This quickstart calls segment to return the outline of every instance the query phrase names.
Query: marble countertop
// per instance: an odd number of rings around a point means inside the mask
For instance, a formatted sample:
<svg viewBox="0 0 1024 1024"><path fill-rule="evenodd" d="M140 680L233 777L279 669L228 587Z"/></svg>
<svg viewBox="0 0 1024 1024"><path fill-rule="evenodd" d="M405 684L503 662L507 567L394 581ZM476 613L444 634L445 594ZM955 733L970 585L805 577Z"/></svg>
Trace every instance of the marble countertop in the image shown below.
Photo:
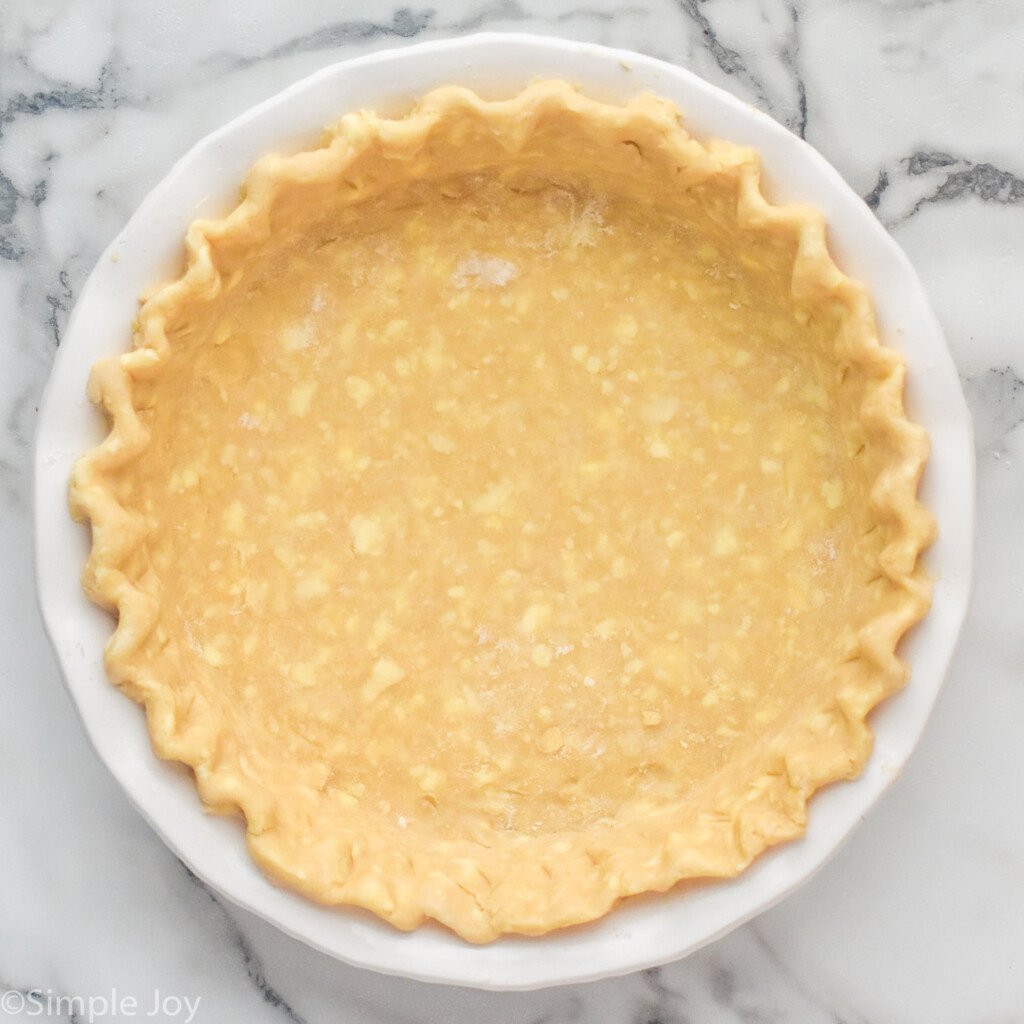
<svg viewBox="0 0 1024 1024"><path fill-rule="evenodd" d="M0 353L0 643L4 712L0 717L0 1019L249 1021L253 1022L594 1022L598 1024L837 1024L1007 1024L1024 1021L1024 826L1020 732L1024 711L1024 343L1024 2L1020 0L758 0L438 0L437 6L392 7L382 2L187 0L0 1ZM75 297L95 260L149 189L193 142L252 104L327 63L368 50L484 29L536 31L627 47L680 63L765 110L819 148L875 210L915 262L943 323L975 417L979 466L979 531L976 595L958 657L921 746L890 794L831 864L784 904L681 963L613 981L526 994L495 995L395 980L348 968L293 941L202 887L150 831L88 747L44 638L32 594L29 455L38 399Z"/></svg>

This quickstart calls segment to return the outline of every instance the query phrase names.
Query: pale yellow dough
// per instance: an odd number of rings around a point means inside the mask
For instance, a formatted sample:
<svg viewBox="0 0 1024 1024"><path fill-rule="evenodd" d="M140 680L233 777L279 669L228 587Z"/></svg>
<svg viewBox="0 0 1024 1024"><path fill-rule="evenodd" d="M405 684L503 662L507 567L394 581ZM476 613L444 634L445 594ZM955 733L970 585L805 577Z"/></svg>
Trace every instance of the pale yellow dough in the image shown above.
<svg viewBox="0 0 1024 1024"><path fill-rule="evenodd" d="M489 103L458 87L435 91L400 121L362 113L344 117L312 152L262 159L231 215L191 226L185 275L150 295L139 314L133 351L96 367L92 394L112 418L111 436L76 466L72 509L92 521L94 546L84 582L92 598L120 613L106 659L113 681L145 706L156 753L191 765L208 808L245 814L250 852L273 877L324 903L362 905L406 930L432 917L474 942L513 932L536 934L604 915L619 898L696 877L734 876L764 848L803 831L807 796L824 783L858 773L871 748L865 714L906 678L895 644L927 608L929 587L917 561L933 525L914 497L928 443L902 413L903 362L877 341L866 291L835 269L817 211L762 200L755 154L722 142L696 143L668 103L646 95L620 107L598 104L559 82L542 82L507 102Z"/></svg>

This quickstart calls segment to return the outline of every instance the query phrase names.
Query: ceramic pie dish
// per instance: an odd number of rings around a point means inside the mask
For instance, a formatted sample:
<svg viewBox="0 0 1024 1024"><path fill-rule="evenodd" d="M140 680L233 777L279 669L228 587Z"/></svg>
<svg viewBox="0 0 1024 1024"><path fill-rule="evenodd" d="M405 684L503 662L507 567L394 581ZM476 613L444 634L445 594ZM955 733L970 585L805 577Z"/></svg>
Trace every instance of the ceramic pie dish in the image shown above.
<svg viewBox="0 0 1024 1024"><path fill-rule="evenodd" d="M928 446L900 406L904 358L916 382L912 348L878 345L864 289L835 269L813 207L846 212L824 184L762 198L750 150L699 139L721 136L759 148L770 174L773 127L756 117L739 135L723 122L736 105L681 77L724 116L702 126L691 93L664 87L677 72L651 62L579 47L576 58L625 82L577 74L583 93L555 80L510 93L511 73L482 78L432 60L426 79L411 73L417 53L491 54L543 77L560 44L477 39L369 59L362 70L408 64L403 95L458 81L477 89L437 88L405 119L345 118L317 150L260 164L236 213L192 228L188 271L178 284L153 292L139 319L133 355L106 361L92 384L115 429L75 470L72 504L93 522L95 543L86 580L91 597L121 613L106 663L117 683L146 705L156 751L191 765L208 808L244 811L251 853L276 879L323 903L364 906L404 929L433 917L466 938L506 950L493 960L428 927L406 940L460 960L467 973L416 975L505 987L557 981L541 950L585 947L637 914L700 922L699 904L765 873L786 851L763 858L737 880L628 905L586 930L518 940L604 915L620 897L742 871L761 850L803 831L806 798L824 783L860 772L871 744L864 716L905 681L892 649L926 609L933 578L940 620L949 572L918 564L933 522L913 496ZM272 912L282 926L357 963L396 969L345 945L358 931L378 927L348 911L325 911L264 881L265 893L335 933L333 943ZM350 65L340 65L248 116L270 122L296 91L325 100ZM363 92L338 106L395 109L397 97ZM602 973L666 959L649 943ZM276 134L252 131L264 151L302 148ZM846 265L872 288L886 343L886 312L869 269ZM495 971L510 952L535 967ZM676 337L698 309L699 338ZM68 334L74 346L87 291ZM337 394L315 396L338 373ZM755 669L772 649L772 675Z"/></svg>

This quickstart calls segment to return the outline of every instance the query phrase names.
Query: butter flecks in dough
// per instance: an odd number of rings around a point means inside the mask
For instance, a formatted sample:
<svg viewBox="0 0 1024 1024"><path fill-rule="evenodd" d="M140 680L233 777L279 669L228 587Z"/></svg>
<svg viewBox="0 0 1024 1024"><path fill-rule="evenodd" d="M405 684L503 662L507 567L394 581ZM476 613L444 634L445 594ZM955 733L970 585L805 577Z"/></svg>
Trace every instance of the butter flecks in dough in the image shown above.
<svg viewBox="0 0 1024 1024"><path fill-rule="evenodd" d="M928 441L902 412L903 363L877 339L867 294L829 259L820 213L762 199L755 154L720 141L702 145L687 135L671 105L647 95L620 107L598 104L559 82L543 82L496 104L454 86L431 93L399 121L360 112L340 119L314 151L259 161L234 212L188 229L186 272L142 304L132 351L96 366L90 392L111 418L111 435L75 467L71 509L93 525L86 591L120 617L106 654L110 677L145 707L156 753L191 765L208 808L245 815L251 853L272 876L325 903L363 905L403 929L432 917L473 941L544 932L604 915L621 896L739 872L764 848L803 831L807 797L825 782L857 774L871 749L865 714L906 678L895 644L927 608L929 588L917 561L933 530L915 495Z"/></svg>

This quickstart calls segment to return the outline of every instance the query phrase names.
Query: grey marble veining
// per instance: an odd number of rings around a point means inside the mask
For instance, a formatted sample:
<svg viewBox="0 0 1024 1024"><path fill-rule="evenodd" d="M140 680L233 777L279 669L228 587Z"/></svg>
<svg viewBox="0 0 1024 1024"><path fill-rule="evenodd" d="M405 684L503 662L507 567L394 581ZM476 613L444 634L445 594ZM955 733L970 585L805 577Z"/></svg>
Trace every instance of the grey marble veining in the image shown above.
<svg viewBox="0 0 1024 1024"><path fill-rule="evenodd" d="M118 989L147 1001L155 991L200 998L199 1022L594 1022L600 1024L1008 1024L1024 1021L1024 826L1019 736L1024 714L1024 188L1024 4L1019 0L756 0L581 0L455 0L403 7L369 0L302 3L7 0L0 3L0 457L0 614L5 714L0 717L0 878L0 991L86 995ZM150 188L192 143L248 106L331 61L376 48L484 29L538 31L632 48L682 64L768 112L824 152L907 250L929 290L960 368L976 423L980 510L977 597L953 672L921 747L890 795L830 865L784 904L681 963L617 980L544 992L499 996L388 979L340 966L210 893L152 834L90 751L58 677L31 598L29 455L38 399L78 290L96 258Z"/></svg>

